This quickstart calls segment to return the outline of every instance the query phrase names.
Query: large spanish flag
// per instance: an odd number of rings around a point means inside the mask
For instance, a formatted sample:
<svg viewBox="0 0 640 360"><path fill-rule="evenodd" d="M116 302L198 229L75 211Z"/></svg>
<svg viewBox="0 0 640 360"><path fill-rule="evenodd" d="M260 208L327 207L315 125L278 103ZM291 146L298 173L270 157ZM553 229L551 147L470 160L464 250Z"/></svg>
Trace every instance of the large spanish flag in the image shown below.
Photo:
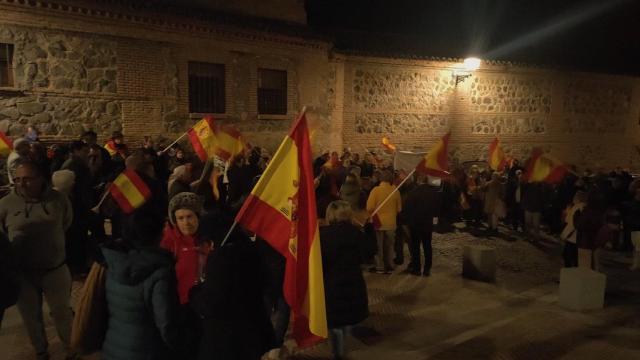
<svg viewBox="0 0 640 360"><path fill-rule="evenodd" d="M316 209L312 160L307 121L303 112L281 144L265 171L238 213L235 220L266 241L286 258L285 278L283 288L285 297L294 315L293 336L300 347L312 345L321 339L327 337L327 328L321 254Z"/></svg>
<svg viewBox="0 0 640 360"><path fill-rule="evenodd" d="M449 132L435 144L418 164L416 170L426 175L441 177L448 175L448 145L450 136Z"/></svg>
<svg viewBox="0 0 640 360"><path fill-rule="evenodd" d="M144 204L151 196L151 192L149 188L136 172L132 170L125 170L115 179L109 189L112 196L118 204L124 213L130 213Z"/></svg>
<svg viewBox="0 0 640 360"><path fill-rule="evenodd" d="M188 135L194 149L200 159L204 162L215 155L225 161L229 160L234 156L244 151L246 145L243 140L239 131L231 126L221 126L215 123L213 117L206 117L197 123L188 131Z"/></svg>
<svg viewBox="0 0 640 360"><path fill-rule="evenodd" d="M561 181L568 171L568 167L560 161L548 155L543 153L540 149L536 148L533 151L531 156L526 165L525 179L529 182L538 182L557 183Z"/></svg>
<svg viewBox="0 0 640 360"><path fill-rule="evenodd" d="M3 132L0 132L0 155L4 156L8 156L10 154L13 149L13 145L11 139L6 136Z"/></svg>
<svg viewBox="0 0 640 360"><path fill-rule="evenodd" d="M506 158L504 153L500 145L500 140L496 137L489 146L488 161L490 166L492 170L497 171L502 171L506 164Z"/></svg>

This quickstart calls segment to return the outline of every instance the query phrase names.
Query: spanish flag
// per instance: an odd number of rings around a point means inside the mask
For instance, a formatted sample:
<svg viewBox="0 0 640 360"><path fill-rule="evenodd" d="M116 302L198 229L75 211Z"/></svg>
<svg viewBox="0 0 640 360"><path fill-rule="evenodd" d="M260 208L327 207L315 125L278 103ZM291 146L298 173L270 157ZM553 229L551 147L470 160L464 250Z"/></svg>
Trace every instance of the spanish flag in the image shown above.
<svg viewBox="0 0 640 360"><path fill-rule="evenodd" d="M309 346L326 337L328 332L327 327L321 253L317 220L312 159L307 122L304 111L281 144L265 171L238 213L235 221L265 240L286 258L286 266L283 292L294 316L293 336L300 347Z"/></svg>
<svg viewBox="0 0 640 360"><path fill-rule="evenodd" d="M567 167L563 163L547 154L543 154L542 150L537 148L533 150L531 157L526 165L525 179L529 182L536 182L559 183L564 177L568 171Z"/></svg>
<svg viewBox="0 0 640 360"><path fill-rule="evenodd" d="M3 132L0 132L0 155L4 156L8 156L10 154L13 149L13 145L11 139L6 136Z"/></svg>
<svg viewBox="0 0 640 360"><path fill-rule="evenodd" d="M188 135L194 149L200 159L204 162L215 155L225 161L229 160L234 156L243 152L245 148L240 132L236 129L230 126L218 126L212 117L206 117L197 123L188 131Z"/></svg>
<svg viewBox="0 0 640 360"><path fill-rule="evenodd" d="M151 192L149 188L136 172L132 170L125 170L115 179L110 187L109 191L124 213L130 213L144 204L151 196Z"/></svg>
<svg viewBox="0 0 640 360"><path fill-rule="evenodd" d="M382 140L382 146L387 150L390 152L395 152L396 150L396 146L390 142L390 141L387 137L383 137Z"/></svg>
<svg viewBox="0 0 640 360"><path fill-rule="evenodd" d="M110 156L114 156L118 151L115 144L113 140L109 140L104 146L104 147L108 152Z"/></svg>
<svg viewBox="0 0 640 360"><path fill-rule="evenodd" d="M445 135L435 144L418 164L416 170L426 175L441 177L449 175L448 168L448 145L450 136L450 132Z"/></svg>
<svg viewBox="0 0 640 360"><path fill-rule="evenodd" d="M502 171L506 164L506 158L504 153L500 145L500 140L496 137L489 146L488 161L490 166L492 170L497 171Z"/></svg>

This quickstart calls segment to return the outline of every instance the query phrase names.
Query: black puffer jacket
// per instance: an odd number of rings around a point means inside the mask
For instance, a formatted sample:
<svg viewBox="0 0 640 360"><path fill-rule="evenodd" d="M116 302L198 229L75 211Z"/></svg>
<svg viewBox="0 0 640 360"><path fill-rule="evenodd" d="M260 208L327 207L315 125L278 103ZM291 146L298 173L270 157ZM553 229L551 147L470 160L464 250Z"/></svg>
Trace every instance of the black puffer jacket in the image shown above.
<svg viewBox="0 0 640 360"><path fill-rule="evenodd" d="M367 318L369 314L367 291L360 267L360 248L364 242L363 233L353 225L348 223L338 223L320 228L326 307L328 327L333 328L356 324Z"/></svg>
<svg viewBox="0 0 640 360"><path fill-rule="evenodd" d="M109 315L107 332L103 346L102 355L104 359L121 359L125 360L146 359L173 359L178 351L179 340L179 330L176 323L176 316L178 312L178 301L173 257L170 252L156 247L133 249L111 247L101 248L107 268L106 277L106 296Z"/></svg>
<svg viewBox="0 0 640 360"><path fill-rule="evenodd" d="M203 234L214 241L214 248L207 260L204 283L192 289L190 295L190 304L202 318L203 334L198 353L198 359L253 360L258 360L266 352L274 346L275 337L271 323L266 313L262 294L263 282L258 252L254 243L238 229L232 233L227 243L221 247L220 240L232 224L219 217L205 217L206 223L202 230Z"/></svg>

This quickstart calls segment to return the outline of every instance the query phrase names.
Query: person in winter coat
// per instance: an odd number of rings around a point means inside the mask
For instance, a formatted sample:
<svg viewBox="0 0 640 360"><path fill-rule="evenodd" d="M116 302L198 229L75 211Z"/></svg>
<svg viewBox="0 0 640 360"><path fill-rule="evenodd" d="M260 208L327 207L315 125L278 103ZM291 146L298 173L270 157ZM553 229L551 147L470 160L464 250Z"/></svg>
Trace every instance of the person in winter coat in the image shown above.
<svg viewBox="0 0 640 360"><path fill-rule="evenodd" d="M586 205L587 196L586 192L578 191L574 196L572 204L565 210L565 226L561 234L561 238L564 242L563 256L565 267L578 267L578 249L576 243L577 239L576 222L575 220L580 216Z"/></svg>
<svg viewBox="0 0 640 360"><path fill-rule="evenodd" d="M490 233L497 234L498 230L499 219L505 216L506 211L504 202L505 194L505 187L502 181L500 174L496 172L493 172L491 180L484 187L485 192L484 213L487 215L489 231Z"/></svg>
<svg viewBox="0 0 640 360"><path fill-rule="evenodd" d="M169 203L169 222L165 227L163 237L160 246L172 253L176 261L175 267L177 279L177 289L181 308L182 321L185 326L185 332L190 333L185 339L191 343L187 347L187 357L191 358L195 356L201 335L200 322L197 316L189 306L188 301L189 292L193 286L201 281L207 256L211 248L211 243L199 235L199 220L203 211L201 198L194 193L184 192L174 196Z"/></svg>
<svg viewBox="0 0 640 360"><path fill-rule="evenodd" d="M8 235L21 268L20 284L21 289L17 305L38 359L48 359L48 344L44 326L42 305L43 295L47 302L59 337L69 356L74 355L69 346L71 327L73 315L70 304L71 277L66 263L65 244L65 232L71 224L73 216L71 204L66 196L50 188L40 172L40 168L31 161L18 162L14 177L15 187L12 192L0 200L0 222L3 232Z"/></svg>
<svg viewBox="0 0 640 360"><path fill-rule="evenodd" d="M348 202L351 206L353 211L357 211L359 208L359 204L361 193L361 189L360 182L358 178L355 174L350 173L346 175L345 181L342 185L339 191L339 195L341 199Z"/></svg>
<svg viewBox="0 0 640 360"><path fill-rule="evenodd" d="M20 278L18 270L18 262L8 238L3 232L0 232L0 288L3 290L0 293L0 330L4 313L5 310L16 303L20 292Z"/></svg>
<svg viewBox="0 0 640 360"><path fill-rule="evenodd" d="M364 242L363 235L359 229L351 223L352 211L349 202L338 200L329 204L326 212L329 225L320 228L320 233L327 319L330 340L334 358L338 359L344 357L344 337L348 334L350 327L366 319L369 315L367 291L365 282L361 272L360 263L360 248Z"/></svg>
<svg viewBox="0 0 640 360"><path fill-rule="evenodd" d="M405 206L403 211L404 217L409 226L411 235L410 246L411 262L407 268L407 272L418 276L422 275L429 276L432 265L432 243L433 223L434 217L438 217L441 208L442 196L442 190L436 180L441 180L435 178L420 176L418 179L419 185L408 194L405 202ZM424 270L422 272L420 248L421 244L424 252ZM424 180L431 180L431 182Z"/></svg>
<svg viewBox="0 0 640 360"><path fill-rule="evenodd" d="M205 281L191 290L189 302L202 320L203 333L198 352L198 359L257 360L266 352L274 348L274 335L272 325L265 311L262 289L263 275L260 270L260 258L255 244L239 229L233 230L224 246L220 246L232 223L231 219L224 218L222 214L209 213L204 216L201 223L202 228L201 235L213 240L213 248L208 257L205 270Z"/></svg>
<svg viewBox="0 0 640 360"><path fill-rule="evenodd" d="M578 249L578 266L595 270L597 266L594 252L598 247L598 234L605 225L606 201L604 194L596 190L589 194L587 205L579 215L574 218L574 222L577 230L577 234L576 241Z"/></svg>
<svg viewBox="0 0 640 360"><path fill-rule="evenodd" d="M199 219L202 213L202 201L195 193L183 192L174 196L169 203L169 222L165 228L160 246L172 253L176 261L175 265L178 284L178 292L181 304L187 304L190 289L201 279L205 263L211 246L210 242L203 239L198 235Z"/></svg>
<svg viewBox="0 0 640 360"><path fill-rule="evenodd" d="M628 237L629 241L634 246L634 255L631 270L640 270L640 187L634 187L632 193L633 197L630 201L623 203L623 216L625 237Z"/></svg>
<svg viewBox="0 0 640 360"><path fill-rule="evenodd" d="M178 299L173 257L170 252L159 247L164 222L161 213L149 202L122 219L122 239L103 245L101 249L106 265L106 278L105 285L108 314L108 324L102 350L103 359L120 359L124 360L149 359L176 359L181 353L181 338L178 324Z"/></svg>
<svg viewBox="0 0 640 360"><path fill-rule="evenodd" d="M540 235L540 224L541 214L544 209L545 202L544 195L544 184L541 182L532 182L523 186L521 204L525 214L525 231L530 241L537 241Z"/></svg>

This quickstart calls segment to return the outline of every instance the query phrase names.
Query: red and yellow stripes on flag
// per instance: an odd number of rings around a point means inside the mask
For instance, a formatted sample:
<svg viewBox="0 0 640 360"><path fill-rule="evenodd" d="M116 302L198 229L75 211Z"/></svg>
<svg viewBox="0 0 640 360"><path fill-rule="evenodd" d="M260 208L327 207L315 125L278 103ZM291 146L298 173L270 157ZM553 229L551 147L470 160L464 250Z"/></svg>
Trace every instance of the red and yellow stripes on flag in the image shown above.
<svg viewBox="0 0 640 360"><path fill-rule="evenodd" d="M195 152L203 162L212 157L217 156L223 160L228 161L234 156L244 151L245 145L242 139L240 132L236 129L230 126L220 126L215 123L213 118L207 117L198 122L187 132Z"/></svg>
<svg viewBox="0 0 640 360"><path fill-rule="evenodd" d="M113 140L109 140L104 146L104 147L108 152L110 156L114 156L118 151L115 144Z"/></svg>
<svg viewBox="0 0 640 360"><path fill-rule="evenodd" d="M124 213L130 213L144 204L151 196L151 192L149 188L136 172L132 170L125 170L114 180L109 190L111 195L118 204Z"/></svg>
<svg viewBox="0 0 640 360"><path fill-rule="evenodd" d="M0 155L5 156L9 155L13 149L13 144L10 138L9 138L2 132L0 132Z"/></svg>
<svg viewBox="0 0 640 360"><path fill-rule="evenodd" d="M450 135L450 133L447 133L432 147L416 167L416 170L426 175L441 177L448 175L449 164L448 155L448 146Z"/></svg>
<svg viewBox="0 0 640 360"><path fill-rule="evenodd" d="M529 182L538 182L557 183L561 181L568 171L568 167L560 161L544 153L539 149L537 148L533 150L531 157L528 161L526 166L525 179Z"/></svg>
<svg viewBox="0 0 640 360"><path fill-rule="evenodd" d="M387 150L391 152L395 152L396 150L396 146L390 142L390 141L386 136L382 138L382 146Z"/></svg>
<svg viewBox="0 0 640 360"><path fill-rule="evenodd" d="M500 145L500 140L496 137L489 146L488 159L489 165L492 170L497 171L502 171L506 164L506 157Z"/></svg>
<svg viewBox="0 0 640 360"><path fill-rule="evenodd" d="M256 185L238 213L235 220L266 241L287 259L283 289L285 297L294 315L293 336L300 347L309 346L327 336L327 328L323 276L316 208L311 150L306 118L304 112L283 141Z"/></svg>

